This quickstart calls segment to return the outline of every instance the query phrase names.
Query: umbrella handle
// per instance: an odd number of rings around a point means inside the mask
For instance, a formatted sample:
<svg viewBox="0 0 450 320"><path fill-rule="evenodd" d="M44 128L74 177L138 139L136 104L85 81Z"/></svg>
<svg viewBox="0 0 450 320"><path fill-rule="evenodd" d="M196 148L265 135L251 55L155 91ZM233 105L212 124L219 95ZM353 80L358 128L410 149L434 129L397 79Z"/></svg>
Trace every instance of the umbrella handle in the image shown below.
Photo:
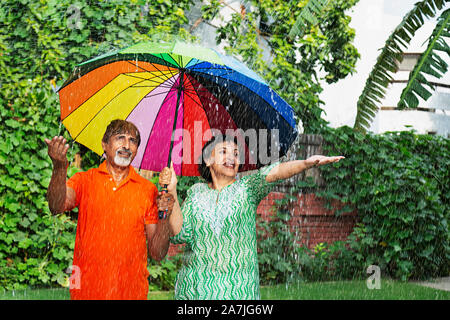
<svg viewBox="0 0 450 320"><path fill-rule="evenodd" d="M162 188L160 193L164 194L168 192L167 187L171 180L171 170L167 167L162 170L160 175L159 182ZM164 210L159 210L158 212L158 216L160 220L163 220L167 218L168 214L168 209Z"/></svg>
<svg viewBox="0 0 450 320"><path fill-rule="evenodd" d="M166 210L158 210L158 218L161 220L163 220L167 218L168 213L168 209L164 209ZM164 194L168 192L167 189L167 185L163 185L161 190L161 194L162 193Z"/></svg>

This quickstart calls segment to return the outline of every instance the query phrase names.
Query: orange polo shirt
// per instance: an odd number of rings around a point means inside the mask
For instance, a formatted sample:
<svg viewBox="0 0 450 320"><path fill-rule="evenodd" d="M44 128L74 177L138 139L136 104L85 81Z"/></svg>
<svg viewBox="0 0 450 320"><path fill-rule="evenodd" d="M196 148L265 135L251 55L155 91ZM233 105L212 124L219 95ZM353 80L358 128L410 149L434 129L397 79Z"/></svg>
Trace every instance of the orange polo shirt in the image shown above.
<svg viewBox="0 0 450 320"><path fill-rule="evenodd" d="M75 174L67 182L67 186L73 188L76 193L76 205L79 209L74 254L70 293L72 299L146 299L148 292L147 252L145 224L154 224L158 222L156 200L158 191L154 184L140 176L131 166L127 177L117 187L104 162L99 167Z"/></svg>

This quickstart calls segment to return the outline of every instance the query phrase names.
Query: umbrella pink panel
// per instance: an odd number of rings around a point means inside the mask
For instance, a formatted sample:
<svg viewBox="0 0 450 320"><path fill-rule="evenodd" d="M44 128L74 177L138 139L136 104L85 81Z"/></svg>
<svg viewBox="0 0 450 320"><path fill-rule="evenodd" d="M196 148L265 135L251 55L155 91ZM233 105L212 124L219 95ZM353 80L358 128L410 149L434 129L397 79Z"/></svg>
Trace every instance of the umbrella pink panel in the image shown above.
<svg viewBox="0 0 450 320"><path fill-rule="evenodd" d="M177 115L175 116L178 89L179 77L178 77L164 100L153 124L140 166L140 168L155 171L161 171L168 163L169 151L171 144L172 130L176 118L176 129L181 130L183 122L183 94L179 98L179 106ZM179 140L177 143L181 143Z"/></svg>
<svg viewBox="0 0 450 320"><path fill-rule="evenodd" d="M141 143L135 158L133 161L132 165L137 168L142 168L141 164L152 129L157 117L158 113L166 100L168 95L171 91L171 88L178 78L178 75L169 79L156 88L143 98L126 119L136 125L141 135Z"/></svg>

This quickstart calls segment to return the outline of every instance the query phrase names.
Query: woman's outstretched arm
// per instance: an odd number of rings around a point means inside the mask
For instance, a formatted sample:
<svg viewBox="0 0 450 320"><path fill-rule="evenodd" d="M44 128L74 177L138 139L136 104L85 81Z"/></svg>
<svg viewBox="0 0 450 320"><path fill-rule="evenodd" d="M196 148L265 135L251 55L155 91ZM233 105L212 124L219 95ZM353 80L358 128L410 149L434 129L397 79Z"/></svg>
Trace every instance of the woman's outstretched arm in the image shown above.
<svg viewBox="0 0 450 320"><path fill-rule="evenodd" d="M320 155L314 155L304 160L297 160L281 163L273 168L266 177L266 182L275 182L275 181L287 179L308 169L315 166L319 166L331 163L337 162L345 157L341 156L335 156L331 157Z"/></svg>

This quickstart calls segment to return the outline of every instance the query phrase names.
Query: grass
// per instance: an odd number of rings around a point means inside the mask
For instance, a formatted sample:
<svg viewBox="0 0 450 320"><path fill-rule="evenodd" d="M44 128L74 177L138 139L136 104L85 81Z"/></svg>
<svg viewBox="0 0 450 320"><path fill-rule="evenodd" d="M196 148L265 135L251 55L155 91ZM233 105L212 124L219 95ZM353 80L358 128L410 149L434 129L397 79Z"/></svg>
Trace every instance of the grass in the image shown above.
<svg viewBox="0 0 450 320"><path fill-rule="evenodd" d="M262 300L450 300L450 292L426 287L411 283L388 280L381 281L381 288L371 290L367 288L365 281L346 281L305 283L286 286L287 285L265 286L261 288L261 296ZM68 289L31 289L27 290L0 292L0 300L66 300L70 298ZM148 297L149 300L169 300L173 299L173 291L150 291Z"/></svg>
<svg viewBox="0 0 450 320"><path fill-rule="evenodd" d="M365 281L347 281L325 282L320 282L296 284L286 287L286 285L280 285L268 287L261 287L261 293L262 299L273 300L450 300L450 292L426 287L411 283L388 280L381 281L381 289L368 289Z"/></svg>

